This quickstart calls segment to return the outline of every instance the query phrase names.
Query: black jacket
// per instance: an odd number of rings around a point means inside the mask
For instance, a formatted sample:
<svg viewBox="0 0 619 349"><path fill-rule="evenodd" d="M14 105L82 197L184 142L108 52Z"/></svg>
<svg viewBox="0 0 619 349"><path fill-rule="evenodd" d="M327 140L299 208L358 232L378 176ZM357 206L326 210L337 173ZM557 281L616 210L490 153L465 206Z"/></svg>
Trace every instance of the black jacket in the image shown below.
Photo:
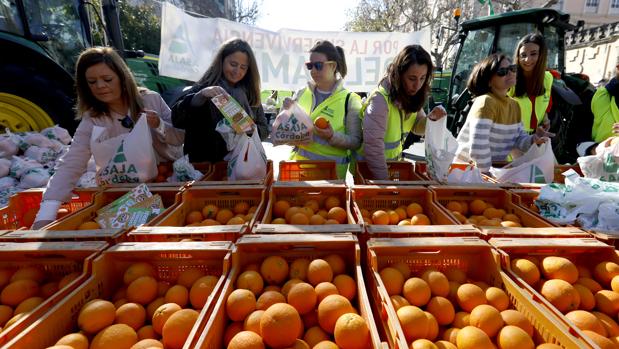
<svg viewBox="0 0 619 349"><path fill-rule="evenodd" d="M194 86L181 96L172 106L172 122L174 127L185 130L184 153L189 155L190 162L214 162L221 161L228 153L225 141L215 129L218 122L224 117L214 104L210 101L198 107L192 106L191 102L194 95L207 86ZM265 140L268 136L268 131L267 122L262 105L246 111L256 123L261 140Z"/></svg>

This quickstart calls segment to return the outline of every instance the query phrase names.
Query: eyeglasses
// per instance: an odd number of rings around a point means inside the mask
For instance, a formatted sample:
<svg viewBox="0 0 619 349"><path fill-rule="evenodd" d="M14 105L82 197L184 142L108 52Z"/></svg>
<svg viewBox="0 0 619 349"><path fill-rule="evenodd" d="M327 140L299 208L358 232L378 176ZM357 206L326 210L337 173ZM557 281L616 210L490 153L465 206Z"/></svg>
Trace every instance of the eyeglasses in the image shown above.
<svg viewBox="0 0 619 349"><path fill-rule="evenodd" d="M326 61L324 62L307 62L305 63L306 67L308 70L312 70L312 68L314 68L319 71L321 71L326 63L333 63L336 61Z"/></svg>
<svg viewBox="0 0 619 349"><path fill-rule="evenodd" d="M127 115L122 119L118 121L120 121L122 126L128 129L132 129L134 126L134 122L129 115Z"/></svg>
<svg viewBox="0 0 619 349"><path fill-rule="evenodd" d="M507 67L502 67L497 70L496 73L497 76L502 77L506 76L509 72L516 73L517 71L517 65L515 64L513 64Z"/></svg>

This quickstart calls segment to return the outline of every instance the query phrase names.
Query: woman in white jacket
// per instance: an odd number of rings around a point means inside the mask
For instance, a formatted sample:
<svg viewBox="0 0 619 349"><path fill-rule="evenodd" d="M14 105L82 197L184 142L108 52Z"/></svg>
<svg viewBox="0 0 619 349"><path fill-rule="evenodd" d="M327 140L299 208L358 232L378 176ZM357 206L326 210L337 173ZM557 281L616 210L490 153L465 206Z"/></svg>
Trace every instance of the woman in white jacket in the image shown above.
<svg viewBox="0 0 619 349"><path fill-rule="evenodd" d="M80 177L85 171L90 157L94 155L98 168L109 161L108 154L104 155L97 151L100 143L106 140L130 132L140 116L145 116L151 132L155 153L159 161L173 161L181 156L184 137L184 131L174 128L171 123L170 110L161 97L155 92L138 87L129 69L122 59L111 47L97 47L88 49L81 53L76 64L77 117L80 121L67 154L62 157L43 195L43 201L32 228L37 229L55 220L58 209L62 203L70 200L72 191ZM93 135L95 128L97 132Z"/></svg>

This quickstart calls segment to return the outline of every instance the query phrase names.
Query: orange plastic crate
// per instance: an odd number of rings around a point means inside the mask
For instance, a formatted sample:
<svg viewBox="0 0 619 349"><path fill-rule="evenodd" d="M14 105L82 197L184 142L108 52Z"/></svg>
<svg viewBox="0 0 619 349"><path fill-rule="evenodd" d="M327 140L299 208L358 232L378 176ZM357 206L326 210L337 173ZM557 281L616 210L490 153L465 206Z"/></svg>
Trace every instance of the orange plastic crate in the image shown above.
<svg viewBox="0 0 619 349"><path fill-rule="evenodd" d="M575 227L552 227L538 228L516 227L484 227L480 229L482 238L486 240L493 238L502 238L500 237L509 238L575 238L592 237L592 234Z"/></svg>
<svg viewBox="0 0 619 349"><path fill-rule="evenodd" d="M355 184L397 185L413 185L438 184L434 181L431 181L415 172L413 163L406 161L387 161L387 165L389 180L377 180L373 178L366 161L360 161L356 163Z"/></svg>
<svg viewBox="0 0 619 349"><path fill-rule="evenodd" d="M253 180L243 180L231 181L227 179L227 171L228 161L223 161L211 164L211 171L199 180L192 183L192 186L227 185L225 186L234 185L270 185L273 180L273 164L272 160L267 160L267 172L264 178Z"/></svg>
<svg viewBox="0 0 619 349"><path fill-rule="evenodd" d="M96 219L97 214L97 210L112 202L128 192L130 188L110 188L96 194L91 205L71 214L44 227L45 230L76 230L82 223ZM165 208L162 213L153 219L150 223L156 222L174 208L176 203L180 200L179 189L174 187L154 187L148 185L149 190L153 195L157 194L161 196L162 201Z"/></svg>
<svg viewBox="0 0 619 349"><path fill-rule="evenodd" d="M92 264L92 275L35 323L31 325L6 345L12 348L44 348L52 345L64 335L77 331L77 317L82 306L91 300L98 298L111 299L115 291L123 285L123 274L127 267L133 263L140 262L147 262L153 265L157 273L157 279L174 283L181 271L190 268L199 268L207 274L220 277L200 314L184 348L195 348L192 344L195 336L201 332L211 312L213 305L228 274L230 262L230 250L231 246L229 242L198 242L168 243L158 242L156 243L121 243L103 252Z"/></svg>
<svg viewBox="0 0 619 349"><path fill-rule="evenodd" d="M270 233L318 233L322 232L343 233L360 233L362 230L362 225L358 222L356 222L350 210L350 193L345 184L335 184L322 182L308 183L292 183L288 184L280 183L275 183L271 186L268 203L265 208L264 214L255 224L252 229L253 233L267 234ZM347 224L309 225L271 224L273 218L273 205L279 200L287 200L291 207L296 206L303 207L305 202L311 199L316 200L321 204L328 196L335 196L339 198L341 207L346 210L347 216Z"/></svg>
<svg viewBox="0 0 619 349"><path fill-rule="evenodd" d="M544 239L524 238L494 238L489 240L490 244L496 247L502 267L519 286L530 294L533 298L538 299L540 304L551 312L559 319L567 325L573 327L572 334L576 333L580 336L581 332L556 308L543 296L512 271L511 266L511 260L531 256L538 258L542 258L548 256L560 256L568 259L578 265L584 266L592 270L599 262L611 260L615 260L617 256L613 247L605 244L593 238L576 238L572 239L560 238L548 238ZM583 348L598 348L590 340L583 338L583 341L588 345Z"/></svg>
<svg viewBox="0 0 619 349"><path fill-rule="evenodd" d="M166 226L183 227L176 229L180 232L184 230L186 216L192 211L202 211L203 207L209 204L213 204L221 209L224 208L233 209L234 205L240 202L247 202L250 206L257 206L257 209L251 220L241 225L220 225L200 227L202 232L208 232L219 233L224 226L227 230L234 228L238 235L249 231L256 220L260 215L265 204L265 188L261 185L253 185L251 186L231 186L191 187L187 188L180 196L180 202L176 207L165 215L157 222L153 224L147 224L147 226L157 226L162 227Z"/></svg>
<svg viewBox="0 0 619 349"><path fill-rule="evenodd" d="M440 204L442 208L448 215L453 216L451 212L446 208L447 203L453 200L470 202L476 199L480 199L493 204L496 209L503 209L508 213L516 214L520 218L521 222L524 227L531 227L538 228L555 226L538 215L517 205L513 204L510 193L506 190L499 188L473 187L462 186L431 186L430 188L434 195L434 200Z"/></svg>
<svg viewBox="0 0 619 349"><path fill-rule="evenodd" d="M29 266L36 267L44 271L46 275L56 279L74 272L81 272L81 275L47 299L26 316L24 316L12 325L0 332L0 347L18 336L29 326L37 322L56 305L87 280L90 274L94 258L109 245L104 242L88 241L90 242L34 242L20 243L4 242L0 243L0 268L16 269ZM35 348L30 346L23 346L20 348Z"/></svg>
<svg viewBox="0 0 619 349"><path fill-rule="evenodd" d="M431 179L427 172L427 163L424 161L415 161L415 172L431 181ZM493 178L484 174L480 175L484 181L486 185L491 184L498 185L498 182ZM450 166L450 170L455 168L463 170L471 166L472 165L455 163ZM474 185L483 185L485 184L478 183Z"/></svg>
<svg viewBox="0 0 619 349"><path fill-rule="evenodd" d="M0 209L0 229L10 229L29 228L33 223L41 204L44 189L31 189L17 193L10 197L8 205ZM62 205L61 208L67 209L69 213L77 211L86 206L90 205L94 196L100 189L76 189L74 192L70 202Z"/></svg>
<svg viewBox="0 0 619 349"><path fill-rule="evenodd" d="M561 174L564 172L570 169L572 169L576 171L580 176L583 176L582 170L580 168L579 164L574 164L576 165L555 165L554 168L554 178L553 182L558 183L565 183L564 179L566 178Z"/></svg>
<svg viewBox="0 0 619 349"><path fill-rule="evenodd" d="M160 226L141 226L127 232L127 241L146 242L161 242L184 241L229 241L233 242L237 240L240 235L238 226L217 226L217 228L205 227L184 227L180 230L179 227Z"/></svg>
<svg viewBox="0 0 619 349"><path fill-rule="evenodd" d="M326 180L338 180L336 169L336 165L334 161L324 161L302 160L297 161L279 161L279 168L278 181L303 181Z"/></svg>
<svg viewBox="0 0 619 349"><path fill-rule="evenodd" d="M446 238L426 237L421 238L387 239L369 239L368 244L368 284L375 306L375 313L379 315L390 347L403 349L409 347L392 303L379 274L379 271L393 263L402 261L408 264L413 274L417 276L428 268L434 268L440 271L456 268L466 272L471 279L484 282L490 285L501 288L506 292L513 307L527 317L536 330L534 336L538 341L557 344L564 348L587 348L582 332L574 332L572 327L558 320L546 309L542 307L527 293L522 291L516 283L501 269L496 255L488 244L479 238L471 237L450 237Z"/></svg>
<svg viewBox="0 0 619 349"><path fill-rule="evenodd" d="M225 310L225 304L228 296L234 289L234 285L238 276L248 264L261 262L264 258L274 255L282 256L289 263L298 258L305 258L309 259L322 258L330 254L337 254L343 258L347 265L346 273L354 278L357 283L357 295L352 303L369 325L372 348L383 348L374 322L374 318L368 300L360 263L360 257L361 251L356 238L350 234L283 234L278 236L268 235L245 235L238 240L232 252L232 268L216 304L204 330L193 348L200 349L215 349L224 348L223 336L228 320Z"/></svg>
<svg viewBox="0 0 619 349"><path fill-rule="evenodd" d="M105 241L112 245L124 241L126 238L127 229L98 229L94 230L18 230L9 232L0 236L0 241L24 242L47 241Z"/></svg>

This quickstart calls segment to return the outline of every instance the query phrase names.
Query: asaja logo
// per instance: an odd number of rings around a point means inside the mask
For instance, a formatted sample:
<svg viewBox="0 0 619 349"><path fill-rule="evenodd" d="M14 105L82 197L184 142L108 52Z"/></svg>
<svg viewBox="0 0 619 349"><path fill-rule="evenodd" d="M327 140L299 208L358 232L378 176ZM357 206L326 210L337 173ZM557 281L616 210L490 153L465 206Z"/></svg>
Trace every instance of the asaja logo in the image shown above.
<svg viewBox="0 0 619 349"><path fill-rule="evenodd" d="M286 123L283 123L279 125L277 130L279 131L290 132L302 132L307 130L307 126L303 123L300 123L294 114L292 114Z"/></svg>
<svg viewBox="0 0 619 349"><path fill-rule="evenodd" d="M197 56L189 39L187 27L185 23L180 24L174 32L173 38L168 46L168 49L170 53L170 61L175 64L181 69L190 71L191 72L197 72L198 70L196 65L193 60Z"/></svg>

